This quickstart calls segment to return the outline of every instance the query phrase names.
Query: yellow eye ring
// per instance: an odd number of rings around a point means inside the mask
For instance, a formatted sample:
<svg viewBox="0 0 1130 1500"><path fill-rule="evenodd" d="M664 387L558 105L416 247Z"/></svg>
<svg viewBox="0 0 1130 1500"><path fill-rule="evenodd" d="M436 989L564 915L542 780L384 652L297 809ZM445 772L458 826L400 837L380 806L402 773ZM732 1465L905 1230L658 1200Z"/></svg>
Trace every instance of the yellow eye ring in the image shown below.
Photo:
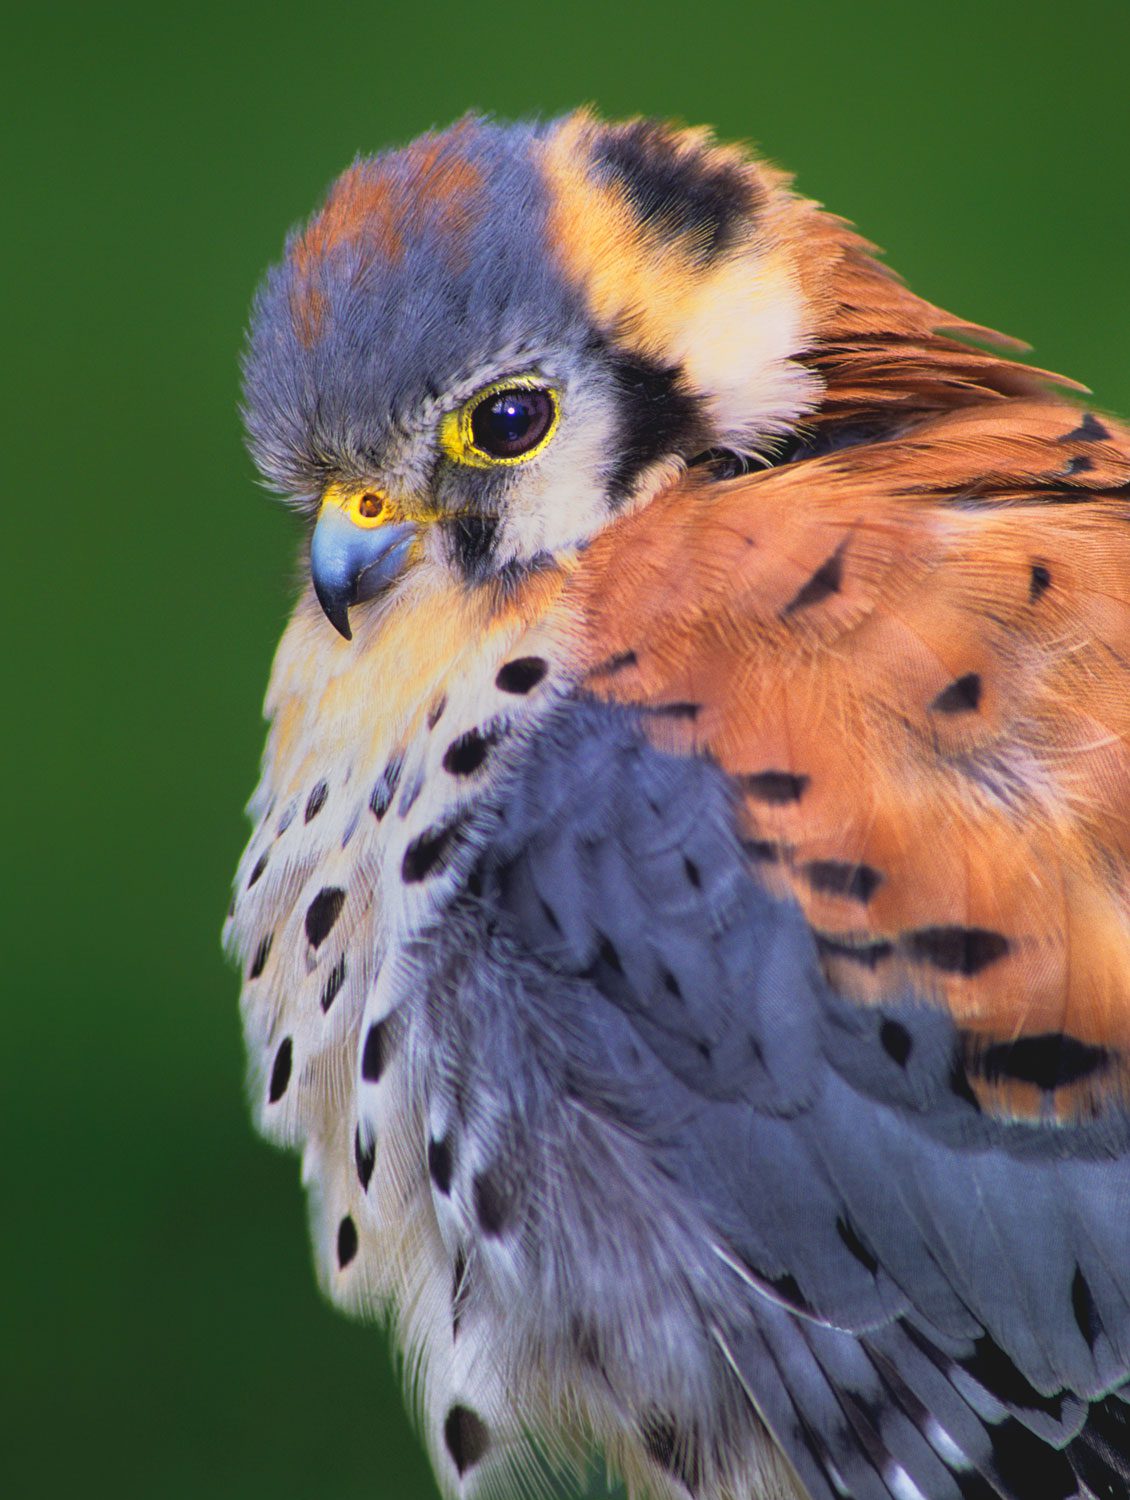
<svg viewBox="0 0 1130 1500"><path fill-rule="evenodd" d="M513 467L527 462L543 452L556 432L560 415L559 395L555 388L532 376L517 376L498 380L479 390L456 411L445 414L441 421L439 439L442 450L451 461L478 468ZM512 453L488 451L483 445L484 437L475 429L482 426L482 409L490 403L495 404L500 422L531 422L535 436L529 447ZM499 400L513 393L516 397L525 392L532 393L537 399L525 413L509 409ZM510 408L522 405L516 398ZM524 440L520 435L514 441Z"/></svg>

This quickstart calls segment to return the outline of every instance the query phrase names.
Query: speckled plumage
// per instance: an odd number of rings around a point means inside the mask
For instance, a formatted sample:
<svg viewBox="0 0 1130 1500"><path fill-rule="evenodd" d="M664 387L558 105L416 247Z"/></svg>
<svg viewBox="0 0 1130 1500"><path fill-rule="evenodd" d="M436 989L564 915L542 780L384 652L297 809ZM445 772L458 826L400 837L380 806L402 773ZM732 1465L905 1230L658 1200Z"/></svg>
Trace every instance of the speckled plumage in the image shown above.
<svg viewBox="0 0 1130 1500"><path fill-rule="evenodd" d="M301 1148L322 1285L348 1309L393 1314L440 1482L452 1496L540 1494L545 1474L601 1446L637 1492L702 1500L1112 1500L1130 1484L1130 927L1127 904L1130 435L1046 376L964 340L972 330L907 291L848 226L795 195L783 175L698 132L578 116L514 128L474 120L349 170L260 292L247 355L246 412L253 450L268 481L323 518L338 494L362 494L357 546L377 549L388 519L413 532L374 587L341 598L353 639L341 640L306 589L281 643L266 707L272 726L226 939L241 964L255 1116L268 1137ZM509 379L546 387L560 421L520 464L462 463L442 438L446 416Z"/></svg>

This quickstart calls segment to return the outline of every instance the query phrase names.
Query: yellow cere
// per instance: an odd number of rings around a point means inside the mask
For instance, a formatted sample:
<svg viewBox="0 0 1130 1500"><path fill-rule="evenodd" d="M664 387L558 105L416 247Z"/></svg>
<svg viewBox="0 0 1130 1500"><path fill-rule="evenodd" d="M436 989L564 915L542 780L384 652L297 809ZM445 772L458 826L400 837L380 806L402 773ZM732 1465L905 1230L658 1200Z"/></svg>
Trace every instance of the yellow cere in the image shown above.
<svg viewBox="0 0 1130 1500"><path fill-rule="evenodd" d="M520 375L497 380L475 392L458 410L444 414L439 431L440 446L447 457L455 462L482 469L519 466L538 456L549 444L557 429L560 413L559 392L540 378ZM515 389L542 390L550 397L553 408L552 420L540 441L528 451L513 457L494 456L477 447L473 439L472 422L475 411L484 402L501 392Z"/></svg>

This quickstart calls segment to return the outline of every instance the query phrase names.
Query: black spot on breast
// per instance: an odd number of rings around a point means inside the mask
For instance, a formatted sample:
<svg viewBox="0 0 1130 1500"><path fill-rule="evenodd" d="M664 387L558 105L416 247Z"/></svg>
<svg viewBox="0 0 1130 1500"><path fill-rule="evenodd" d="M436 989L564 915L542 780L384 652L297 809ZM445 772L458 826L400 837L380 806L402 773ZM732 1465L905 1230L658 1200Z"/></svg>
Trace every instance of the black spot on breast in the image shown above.
<svg viewBox="0 0 1130 1500"><path fill-rule="evenodd" d="M377 820L382 820L389 808L395 795L403 770L403 756L398 754L388 762L373 789L369 803L370 809Z"/></svg>
<svg viewBox="0 0 1130 1500"><path fill-rule="evenodd" d="M469 582L482 576L487 568L495 545L499 522L493 517L468 514L449 519L443 523L453 564Z"/></svg>
<svg viewBox="0 0 1130 1500"><path fill-rule="evenodd" d="M475 1213L483 1233L489 1238L496 1238L502 1235L510 1222L516 1205L516 1197L513 1184L499 1171L486 1171L475 1176L473 1187Z"/></svg>
<svg viewBox="0 0 1130 1500"><path fill-rule="evenodd" d="M337 1240L337 1256L339 1268L344 1269L356 1256L359 1244L357 1228L351 1216L347 1215L341 1219L338 1227Z"/></svg>
<svg viewBox="0 0 1130 1500"><path fill-rule="evenodd" d="M643 1417L640 1426L640 1435L647 1453L657 1465L676 1477L689 1492L694 1493L701 1480L700 1468L694 1443L680 1435L672 1419L666 1414L654 1412Z"/></svg>
<svg viewBox="0 0 1130 1500"><path fill-rule="evenodd" d="M1081 1268L1077 1264L1072 1282L1071 1295L1073 1313L1078 1327L1089 1347L1093 1349L1099 1335L1104 1330L1093 1295Z"/></svg>
<svg viewBox="0 0 1130 1500"><path fill-rule="evenodd" d="M1112 1054L1103 1046L1090 1044L1062 1033L1046 1033L993 1044L978 1050L970 1038L967 1066L990 1083L1012 1080L1031 1084L1050 1092L1105 1072L1112 1063Z"/></svg>
<svg viewBox="0 0 1130 1500"><path fill-rule="evenodd" d="M257 979L263 973L271 951L273 940L273 933L269 933L261 939L253 956L252 962L248 972L248 979Z"/></svg>
<svg viewBox="0 0 1130 1500"><path fill-rule="evenodd" d="M861 936L858 941L851 941L847 938L814 931L814 935L819 953L825 957L846 960L872 970L892 955L895 945L884 939L873 939Z"/></svg>
<svg viewBox="0 0 1130 1500"><path fill-rule="evenodd" d="M1066 476L1071 477L1094 469L1094 460L1088 455L1076 455L1070 458L1063 471Z"/></svg>
<svg viewBox="0 0 1130 1500"><path fill-rule="evenodd" d="M354 1158L358 1179L363 1191L367 1191L371 1180L375 1164L376 1152L376 1140L370 1140L367 1145L363 1143L360 1126L355 1129L354 1142Z"/></svg>
<svg viewBox="0 0 1130 1500"><path fill-rule="evenodd" d="M906 934L904 940L910 957L929 964L942 972L973 976L1009 953L1009 941L1002 934L981 928L951 926L917 929Z"/></svg>
<svg viewBox="0 0 1130 1500"><path fill-rule="evenodd" d="M305 930L308 941L315 948L319 947L331 931L338 919L344 904L346 892L342 889L335 887L326 887L321 890L310 903L305 916Z"/></svg>
<svg viewBox="0 0 1130 1500"><path fill-rule="evenodd" d="M426 717L426 723L429 731L435 728L446 709L447 703L446 695L440 695L431 706Z"/></svg>
<svg viewBox="0 0 1130 1500"><path fill-rule="evenodd" d="M869 901L882 882L882 874L868 865L834 861L813 861L802 866L802 870L813 890L819 893L842 896L864 903Z"/></svg>
<svg viewBox="0 0 1130 1500"><path fill-rule="evenodd" d="M759 184L738 163L680 147L672 132L657 121L641 120L603 130L596 143L593 159L599 175L620 185L638 221L662 241L683 240L692 256L702 265L710 264L736 244L760 209L762 196Z"/></svg>
<svg viewBox="0 0 1130 1500"><path fill-rule="evenodd" d="M275 1103L283 1096L288 1085L292 1069L293 1045L291 1037L287 1036L283 1040L276 1051L269 1084L268 1099L270 1103Z"/></svg>
<svg viewBox="0 0 1130 1500"><path fill-rule="evenodd" d="M1060 442L1091 441L1110 441L1111 433L1092 413L1088 412L1084 416L1080 425L1060 438Z"/></svg>
<svg viewBox="0 0 1130 1500"><path fill-rule="evenodd" d="M889 1057L901 1067L905 1067L912 1051L913 1041L910 1032L901 1023L886 1019L880 1026L879 1036L881 1045Z"/></svg>
<svg viewBox="0 0 1130 1500"><path fill-rule="evenodd" d="M542 657L531 656L514 659L504 664L497 674L495 681L498 689L509 694L522 695L527 694L543 680L548 670L548 664Z"/></svg>
<svg viewBox="0 0 1130 1500"><path fill-rule="evenodd" d="M327 783L323 780L318 782L312 790L306 804L304 816L304 822L309 823L321 811L327 799L328 791Z"/></svg>
<svg viewBox="0 0 1130 1500"><path fill-rule="evenodd" d="M453 1166L450 1139L446 1136L443 1140L429 1139L427 1154L429 1173L438 1192L445 1196L450 1196Z"/></svg>
<svg viewBox="0 0 1130 1500"><path fill-rule="evenodd" d="M251 872L247 882L246 889L252 888L261 877L267 867L268 859L268 853L264 852L257 860Z"/></svg>
<svg viewBox="0 0 1130 1500"><path fill-rule="evenodd" d="M461 735L448 746L443 758L443 768L453 775L463 777L471 775L483 765L498 736L494 734L473 729Z"/></svg>
<svg viewBox="0 0 1130 1500"><path fill-rule="evenodd" d="M619 432L613 450L617 455L606 483L606 496L614 509L630 497L642 475L658 460L669 457L690 458L700 447L705 425L701 402L684 388L682 370L676 366L666 366L646 358L610 348L605 351L606 365L614 383Z"/></svg>
<svg viewBox="0 0 1130 1500"><path fill-rule="evenodd" d="M979 706L982 694L982 683L980 675L976 673L968 673L956 679L937 695L929 707L933 711L949 715L966 712L975 711Z"/></svg>
<svg viewBox="0 0 1130 1500"><path fill-rule="evenodd" d="M346 970L344 954L328 975L321 994L320 1002L323 1012L327 1012L341 989L345 979Z"/></svg>
<svg viewBox="0 0 1130 1500"><path fill-rule="evenodd" d="M869 1274L875 1276L879 1268L879 1263L877 1258L864 1242L850 1221L844 1215L836 1218L836 1230L841 1240L852 1255Z"/></svg>
<svg viewBox="0 0 1130 1500"><path fill-rule="evenodd" d="M1051 585L1051 573L1046 565L1039 563L1033 563L1030 569L1029 602L1033 603L1039 600Z"/></svg>
<svg viewBox="0 0 1130 1500"><path fill-rule="evenodd" d="M384 1022L378 1021L371 1025L366 1036L362 1056L362 1076L365 1081L373 1083L378 1082L382 1074L385 1062L385 1039Z"/></svg>
<svg viewBox="0 0 1130 1500"><path fill-rule="evenodd" d="M444 1436L446 1447L460 1477L482 1460L489 1449L490 1442L488 1429L480 1417L465 1405L455 1405L449 1411L444 1424Z"/></svg>
<svg viewBox="0 0 1130 1500"><path fill-rule="evenodd" d="M839 592L842 585L844 543L841 544L800 588L781 613L783 617L820 603Z"/></svg>
<svg viewBox="0 0 1130 1500"><path fill-rule="evenodd" d="M760 772L745 774L739 778L741 786L757 800L773 805L782 805L800 801L811 780L806 774L797 774L781 770L766 770Z"/></svg>
<svg viewBox="0 0 1130 1500"><path fill-rule="evenodd" d="M402 879L406 884L419 883L429 876L441 873L448 868L460 840L464 819L457 817L448 823L425 831L409 844L403 857L401 871Z"/></svg>

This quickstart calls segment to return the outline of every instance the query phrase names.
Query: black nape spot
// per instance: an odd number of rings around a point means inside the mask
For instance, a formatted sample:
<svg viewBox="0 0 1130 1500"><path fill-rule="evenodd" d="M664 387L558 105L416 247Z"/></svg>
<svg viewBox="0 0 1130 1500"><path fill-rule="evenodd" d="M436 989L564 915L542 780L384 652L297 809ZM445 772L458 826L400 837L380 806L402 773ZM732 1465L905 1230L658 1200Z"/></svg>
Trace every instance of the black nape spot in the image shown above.
<svg viewBox="0 0 1130 1500"><path fill-rule="evenodd" d="M979 1050L970 1038L967 1066L988 1082L1015 1081L1031 1084L1048 1093L1106 1071L1112 1062L1112 1053L1103 1046L1084 1042L1063 1033L1046 1033L992 1044Z"/></svg>
<svg viewBox="0 0 1130 1500"><path fill-rule="evenodd" d="M362 1076L365 1081L375 1083L379 1081L383 1071L385 1060L385 1040L384 1023L378 1020L370 1026L365 1041L362 1057Z"/></svg>
<svg viewBox="0 0 1130 1500"><path fill-rule="evenodd" d="M1034 603L1047 591L1051 583L1051 573L1046 565L1039 563L1033 563L1030 569L1029 602Z"/></svg>
<svg viewBox="0 0 1130 1500"><path fill-rule="evenodd" d="M426 724L429 731L435 728L446 709L447 703L447 695L441 695L430 707L426 717Z"/></svg>
<svg viewBox="0 0 1130 1500"><path fill-rule="evenodd" d="M1094 1298L1081 1268L1077 1264L1072 1283L1071 1298L1074 1317L1081 1333L1089 1347L1093 1349L1103 1327Z"/></svg>
<svg viewBox="0 0 1130 1500"><path fill-rule="evenodd" d="M956 679L937 695L930 706L931 710L948 715L976 710L979 706L982 694L982 683L980 675L976 673L968 673Z"/></svg>
<svg viewBox="0 0 1130 1500"><path fill-rule="evenodd" d="M1094 460L1088 455L1074 455L1065 466L1063 472L1068 478L1081 473L1088 472L1094 468Z"/></svg>
<svg viewBox="0 0 1130 1500"><path fill-rule="evenodd" d="M304 822L309 823L321 811L327 799L328 791L327 783L323 780L318 782L312 790L306 804L304 816Z"/></svg>
<svg viewBox="0 0 1130 1500"><path fill-rule="evenodd" d="M460 837L463 819L458 817L447 824L426 830L409 844L403 857L401 871L402 879L405 884L417 883L423 880L430 874L440 874L449 866Z"/></svg>
<svg viewBox="0 0 1130 1500"><path fill-rule="evenodd" d="M357 1229L354 1221L351 1216L347 1215L342 1218L338 1227L337 1240L337 1256L339 1268L344 1269L354 1258L357 1252L359 1243Z"/></svg>
<svg viewBox="0 0 1130 1500"><path fill-rule="evenodd" d="M320 1002L323 1013L327 1012L344 984L346 971L344 954L331 971L327 978L320 997Z"/></svg>
<svg viewBox="0 0 1130 1500"><path fill-rule="evenodd" d="M837 937L814 930L818 951L824 957L846 960L872 970L893 954L894 946L889 940L862 938L857 942L853 942L844 937Z"/></svg>
<svg viewBox="0 0 1130 1500"><path fill-rule="evenodd" d="M246 889L252 888L261 877L267 867L268 859L268 852L263 852L256 862L251 872L247 882Z"/></svg>
<svg viewBox="0 0 1130 1500"><path fill-rule="evenodd" d="M375 1164L376 1150L376 1140L370 1140L367 1146L363 1144L360 1126L355 1129L354 1144L354 1158L358 1179L363 1191L367 1191L371 1180Z"/></svg>
<svg viewBox="0 0 1130 1500"><path fill-rule="evenodd" d="M864 903L869 901L882 882L882 874L868 865L834 861L812 861L801 867L814 892L842 896Z"/></svg>
<svg viewBox="0 0 1130 1500"><path fill-rule="evenodd" d="M455 1405L450 1410L445 1421L444 1430L445 1444L460 1477L479 1462L488 1451L490 1442L488 1429L477 1414L464 1405Z"/></svg>
<svg viewBox="0 0 1130 1500"><path fill-rule="evenodd" d="M548 663L542 657L530 656L515 659L504 664L498 672L495 680L497 688L504 692L517 695L527 694L543 680L548 670Z"/></svg>
<svg viewBox="0 0 1130 1500"><path fill-rule="evenodd" d="M693 1494L700 1481L701 1475L693 1443L682 1437L671 1418L666 1414L654 1412L644 1416L640 1424L640 1435L646 1450L656 1464L677 1478L687 1490Z"/></svg>
<svg viewBox="0 0 1130 1500"><path fill-rule="evenodd" d="M475 1212L481 1229L487 1237L496 1238L502 1235L510 1221L516 1202L513 1186L498 1172L486 1171L475 1176L473 1187Z"/></svg>
<svg viewBox="0 0 1130 1500"><path fill-rule="evenodd" d="M273 940L273 933L269 933L261 939L256 949L248 974L248 979L256 979L262 975L271 951Z"/></svg>
<svg viewBox="0 0 1130 1500"><path fill-rule="evenodd" d="M642 475L658 460L674 456L688 459L701 448L705 425L701 401L684 388L682 370L677 366L666 366L645 357L606 347L605 361L615 385L615 397L618 414L618 432L614 450L618 455L606 482L606 496L614 510L630 497Z"/></svg>
<svg viewBox="0 0 1130 1500"><path fill-rule="evenodd" d="M905 941L911 957L929 964L942 972L973 976L1008 954L1010 945L1006 936L990 930L952 926L917 929L905 934Z"/></svg>
<svg viewBox="0 0 1130 1500"><path fill-rule="evenodd" d="M606 127L596 140L593 159L599 175L619 185L639 222L661 241L685 240L689 251L700 265L709 265L738 241L762 206L761 185L735 161L680 147L672 130L653 120L639 120L623 125Z"/></svg>
<svg viewBox="0 0 1130 1500"><path fill-rule="evenodd" d="M796 612L815 605L838 593L842 587L843 557L846 543L842 543L800 588L781 613L784 618Z"/></svg>
<svg viewBox="0 0 1130 1500"><path fill-rule="evenodd" d="M696 889L700 889L702 884L701 872L699 866L692 860L688 856L683 857L684 871L690 884Z"/></svg>
<svg viewBox="0 0 1130 1500"><path fill-rule="evenodd" d="M913 1039L907 1028L897 1021L884 1020L880 1027L879 1036L882 1047L891 1059L901 1067L905 1067L913 1049Z"/></svg>
<svg viewBox="0 0 1130 1500"><path fill-rule="evenodd" d="M285 1092L291 1075L293 1050L292 1037L286 1036L278 1048L275 1056L269 1086L268 1099L271 1104L277 1102Z"/></svg>
<svg viewBox="0 0 1130 1500"><path fill-rule="evenodd" d="M403 771L404 760L402 755L397 754L388 762L373 789L369 802L370 810L379 822L384 817L392 803Z"/></svg>
<svg viewBox="0 0 1130 1500"><path fill-rule="evenodd" d="M320 891L311 902L305 915L305 930L308 941L316 949L329 934L339 917L345 900L345 891L336 887L327 887Z"/></svg>
<svg viewBox="0 0 1130 1500"><path fill-rule="evenodd" d="M448 746L443 759L443 768L451 774L462 777L471 775L483 765L497 738L494 733L471 730L461 735Z"/></svg>
<svg viewBox="0 0 1130 1500"><path fill-rule="evenodd" d="M1088 412L1084 416L1080 425L1063 436L1059 441L1063 442L1084 441L1108 441L1111 436L1109 430L1092 413Z"/></svg>
<svg viewBox="0 0 1130 1500"><path fill-rule="evenodd" d="M836 1218L836 1230L841 1240L852 1255L872 1277L877 1274L879 1267L878 1259L861 1238L850 1221L844 1215Z"/></svg>
<svg viewBox="0 0 1130 1500"><path fill-rule="evenodd" d="M780 770L767 770L761 772L746 774L739 778L741 784L755 799L771 805L781 805L800 801L811 780L806 774L796 774Z"/></svg>
<svg viewBox="0 0 1130 1500"><path fill-rule="evenodd" d="M451 1146L449 1137L445 1137L441 1140L429 1139L427 1154L429 1172L433 1183L439 1193L446 1197L450 1195L453 1167Z"/></svg>

